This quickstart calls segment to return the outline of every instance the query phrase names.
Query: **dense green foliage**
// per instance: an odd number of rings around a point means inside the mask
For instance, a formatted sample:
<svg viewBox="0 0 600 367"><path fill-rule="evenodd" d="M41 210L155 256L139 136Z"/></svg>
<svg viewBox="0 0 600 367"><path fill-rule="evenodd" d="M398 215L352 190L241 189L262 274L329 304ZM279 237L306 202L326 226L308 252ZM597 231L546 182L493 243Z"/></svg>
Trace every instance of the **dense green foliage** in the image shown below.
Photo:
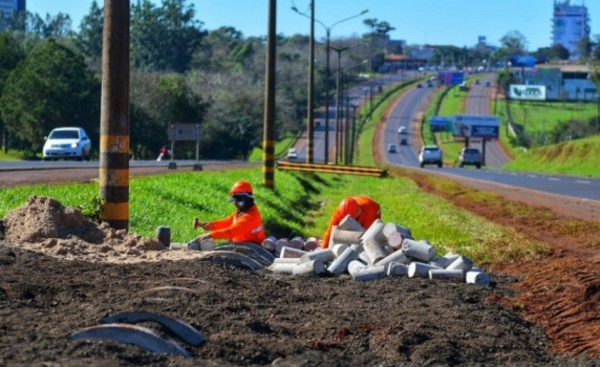
<svg viewBox="0 0 600 367"><path fill-rule="evenodd" d="M0 99L0 107L7 130L15 137L23 142L21 147L26 150L39 151L44 143L44 137L54 128L60 126L80 126L86 128L91 136L97 136L99 124L99 113L98 104L100 87L98 82L87 69L82 57L51 38L39 44L13 72L9 75Z"/></svg>
<svg viewBox="0 0 600 367"><path fill-rule="evenodd" d="M381 203L383 221L404 225L411 229L415 238L429 240L441 254L450 250L470 256L479 262L525 257L531 250L530 242L513 231L505 229L464 211L459 210L451 204L433 195L422 193L412 180L396 177L378 178L319 174L276 172L276 189L272 190L261 186L261 170L257 168L248 170L235 170L216 173L208 172L177 173L160 176L134 178L131 182L130 219L130 231L150 237L154 236L157 226L170 226L173 242L187 242L203 231L191 229L192 218L196 216L203 220L213 220L230 214L235 209L227 200L227 193L232 183L240 179L249 180L254 186L256 199L268 235L290 238L297 235L321 237L325 231L330 215L342 199L349 195L366 194ZM9 211L23 204L29 196L34 194L54 197L64 205L80 207L84 213L93 214L95 210L97 183L67 185L15 187L0 191L0 217L4 217Z"/></svg>

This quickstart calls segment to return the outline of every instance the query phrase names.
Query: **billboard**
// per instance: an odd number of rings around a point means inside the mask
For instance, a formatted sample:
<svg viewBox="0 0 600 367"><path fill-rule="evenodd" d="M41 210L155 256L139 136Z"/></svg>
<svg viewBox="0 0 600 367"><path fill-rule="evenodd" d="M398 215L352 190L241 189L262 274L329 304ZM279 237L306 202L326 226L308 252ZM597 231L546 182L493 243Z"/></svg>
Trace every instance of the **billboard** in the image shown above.
<svg viewBox="0 0 600 367"><path fill-rule="evenodd" d="M452 72L445 71L439 73L438 77L441 83L445 85L457 85L461 84L464 80L464 73L462 72Z"/></svg>
<svg viewBox="0 0 600 367"><path fill-rule="evenodd" d="M454 118L452 131L454 136L462 137L497 139L499 132L499 117L488 115L456 115Z"/></svg>
<svg viewBox="0 0 600 367"><path fill-rule="evenodd" d="M199 124L185 124L182 123L178 124L174 124L167 130L168 140L171 141L175 138L174 141L194 141L198 140L202 132Z"/></svg>
<svg viewBox="0 0 600 367"><path fill-rule="evenodd" d="M534 57L525 55L520 55L522 56L514 56L510 58L510 60L511 66L516 67L534 67L536 59Z"/></svg>
<svg viewBox="0 0 600 367"><path fill-rule="evenodd" d="M509 96L511 99L526 100L546 100L546 85L510 85L509 90Z"/></svg>
<svg viewBox="0 0 600 367"><path fill-rule="evenodd" d="M433 132L451 132L454 119L453 117L432 116L429 122L430 126L430 130Z"/></svg>

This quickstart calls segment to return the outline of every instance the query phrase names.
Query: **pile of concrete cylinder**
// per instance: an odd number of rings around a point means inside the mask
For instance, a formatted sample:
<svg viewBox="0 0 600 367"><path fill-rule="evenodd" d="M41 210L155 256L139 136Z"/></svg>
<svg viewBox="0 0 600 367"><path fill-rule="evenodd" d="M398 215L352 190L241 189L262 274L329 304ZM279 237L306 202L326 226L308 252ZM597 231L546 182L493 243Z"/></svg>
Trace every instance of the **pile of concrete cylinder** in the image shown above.
<svg viewBox="0 0 600 367"><path fill-rule="evenodd" d="M263 243L263 247L277 256L269 268L272 272L299 275L324 275L328 274L339 275L349 273L355 281L369 281L389 276L396 277L425 278L486 285L490 284L489 274L474 266L472 261L465 256L449 253L443 256L436 256L436 250L427 240L414 240L409 229L393 223L384 223L377 219L367 230L350 216L346 216L340 223L332 229L329 248L322 249L315 238L304 239L297 237L291 240L269 237Z"/></svg>

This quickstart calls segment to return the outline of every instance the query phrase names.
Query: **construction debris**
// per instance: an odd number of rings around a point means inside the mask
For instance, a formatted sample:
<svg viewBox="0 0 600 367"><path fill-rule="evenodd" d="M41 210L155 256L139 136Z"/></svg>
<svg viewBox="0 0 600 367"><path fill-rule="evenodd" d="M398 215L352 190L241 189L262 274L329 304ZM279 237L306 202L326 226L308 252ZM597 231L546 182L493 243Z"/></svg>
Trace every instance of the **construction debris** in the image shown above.
<svg viewBox="0 0 600 367"><path fill-rule="evenodd" d="M473 266L473 261L464 256L450 253L437 257L434 246L425 240L414 240L409 229L394 223L384 223L380 220L375 221L369 228L365 229L348 215L339 225L333 227L330 240L331 246L327 249L308 249L299 245L309 243L296 238L296 242L270 237L263 243L263 248L272 251L276 257L268 269L277 273L300 275L319 275L328 274L333 275L350 274L355 281L368 281L382 278L387 276L396 277L420 278L486 285L490 284L490 275Z"/></svg>

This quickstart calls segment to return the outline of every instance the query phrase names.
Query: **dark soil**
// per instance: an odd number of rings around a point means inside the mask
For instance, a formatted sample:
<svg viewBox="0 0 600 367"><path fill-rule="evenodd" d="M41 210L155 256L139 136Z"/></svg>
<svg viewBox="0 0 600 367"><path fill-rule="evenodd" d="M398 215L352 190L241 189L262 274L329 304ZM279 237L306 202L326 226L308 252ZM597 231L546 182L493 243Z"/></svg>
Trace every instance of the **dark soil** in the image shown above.
<svg viewBox="0 0 600 367"><path fill-rule="evenodd" d="M265 270L254 272L225 265L195 261L164 262L123 265L63 260L0 243L0 365L17 366L108 366L274 365L321 366L409 365L564 365L567 361L557 359L548 352L549 343L542 330L486 299L511 295L510 286L517 279L493 276L493 285L489 287L403 278L391 278L365 283L353 282L349 276L325 278L302 278L275 274ZM193 355L192 359L154 354L136 346L110 341L68 339L71 333L99 323L101 317L121 311L149 311L178 318L191 324L207 336L207 343L199 347L190 347L179 341ZM148 327L161 332L157 325L146 323ZM156 288L173 285L172 289Z"/></svg>

